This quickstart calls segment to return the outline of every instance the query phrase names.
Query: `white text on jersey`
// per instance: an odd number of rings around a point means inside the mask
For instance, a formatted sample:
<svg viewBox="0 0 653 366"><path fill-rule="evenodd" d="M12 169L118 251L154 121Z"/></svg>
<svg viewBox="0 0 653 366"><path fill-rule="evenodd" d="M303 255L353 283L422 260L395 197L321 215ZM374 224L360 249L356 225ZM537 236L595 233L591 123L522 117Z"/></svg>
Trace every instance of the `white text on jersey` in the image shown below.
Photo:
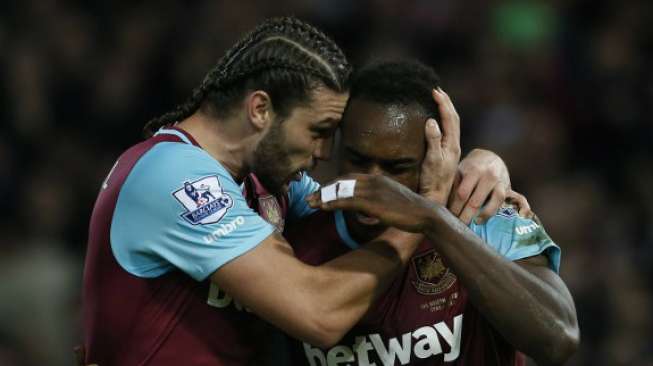
<svg viewBox="0 0 653 366"><path fill-rule="evenodd" d="M539 226L537 223L533 222L532 224L526 225L516 227L516 233L520 235L528 234L539 228Z"/></svg>
<svg viewBox="0 0 653 366"><path fill-rule="evenodd" d="M424 326L402 335L400 340L396 337L390 338L387 344L378 333L365 336L359 336L355 338L355 344L351 347L344 345L338 345L333 347L326 352L307 343L303 343L304 352L311 366L326 366L347 365L370 366L377 365L369 360L369 351L375 351L383 366L394 366L397 360L402 366L411 362L412 356L422 359L438 355L443 352L439 336L450 346L450 351L444 354L444 362L450 362L458 358L460 351L463 315L461 314L454 317L453 333L444 321L430 326ZM413 339L417 340L414 344Z"/></svg>

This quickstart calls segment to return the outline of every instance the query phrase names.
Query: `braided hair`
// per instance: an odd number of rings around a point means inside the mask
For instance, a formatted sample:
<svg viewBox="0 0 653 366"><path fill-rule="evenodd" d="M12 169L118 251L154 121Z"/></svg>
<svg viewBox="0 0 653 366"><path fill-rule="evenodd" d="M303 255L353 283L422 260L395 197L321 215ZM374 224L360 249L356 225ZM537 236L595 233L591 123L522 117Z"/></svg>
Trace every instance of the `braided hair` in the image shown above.
<svg viewBox="0 0 653 366"><path fill-rule="evenodd" d="M323 33L311 25L293 17L283 17L268 20L261 24L248 34L229 50L207 74L200 85L194 89L189 99L174 110L150 121L143 128L148 137L161 127L187 118L199 109L213 113L219 117L225 117L248 90L264 90L269 94L276 114L283 118L287 117L293 107L309 99L309 91L322 84L337 92L347 91L351 68L341 49Z"/></svg>

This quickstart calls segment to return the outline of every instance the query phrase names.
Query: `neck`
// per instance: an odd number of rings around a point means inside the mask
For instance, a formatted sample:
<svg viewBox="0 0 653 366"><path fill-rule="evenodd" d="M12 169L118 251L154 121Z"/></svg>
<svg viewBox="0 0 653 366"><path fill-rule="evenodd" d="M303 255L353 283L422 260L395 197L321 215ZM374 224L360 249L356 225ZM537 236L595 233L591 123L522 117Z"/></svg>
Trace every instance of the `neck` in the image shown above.
<svg viewBox="0 0 653 366"><path fill-rule="evenodd" d="M219 119L210 117L198 111L189 117L177 124L176 127L181 128L191 135L206 152L223 165L238 183L250 172L246 162L254 142L252 140L254 137L246 131L245 124L238 120L234 119Z"/></svg>

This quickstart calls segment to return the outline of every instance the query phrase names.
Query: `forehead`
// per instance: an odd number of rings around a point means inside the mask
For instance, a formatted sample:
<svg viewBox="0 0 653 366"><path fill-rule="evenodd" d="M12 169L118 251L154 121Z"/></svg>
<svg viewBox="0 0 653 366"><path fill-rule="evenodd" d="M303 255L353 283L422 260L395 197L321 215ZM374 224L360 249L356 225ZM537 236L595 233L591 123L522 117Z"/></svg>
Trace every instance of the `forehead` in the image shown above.
<svg viewBox="0 0 653 366"><path fill-rule="evenodd" d="M308 109L314 116L318 120L323 120L327 119L339 122L341 119L349 96L348 92L337 92L325 87L319 87L312 91L312 100Z"/></svg>
<svg viewBox="0 0 653 366"><path fill-rule="evenodd" d="M360 152L365 153L370 156L376 156L391 159L401 156L420 156L424 154L425 144L424 128L426 117L418 107L391 104L387 105L362 99L353 99L349 104L343 117L342 128L343 145L356 148Z"/></svg>

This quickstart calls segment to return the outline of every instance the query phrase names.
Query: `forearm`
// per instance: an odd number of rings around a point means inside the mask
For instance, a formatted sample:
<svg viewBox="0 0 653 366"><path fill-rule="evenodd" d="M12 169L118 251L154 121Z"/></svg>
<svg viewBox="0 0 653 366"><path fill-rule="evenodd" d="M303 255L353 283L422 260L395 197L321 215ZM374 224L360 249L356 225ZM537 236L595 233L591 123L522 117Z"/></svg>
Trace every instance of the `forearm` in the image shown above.
<svg viewBox="0 0 653 366"><path fill-rule="evenodd" d="M380 237L358 250L349 252L320 266L309 265L297 259L292 249L280 234L274 233L253 249L226 263L212 274L211 281L243 305L264 319L296 338L318 346L329 347L339 340L351 327L357 323L377 297L388 287L397 272L407 261L416 247L423 239L422 235L402 233L396 230L389 230Z"/></svg>
<svg viewBox="0 0 653 366"><path fill-rule="evenodd" d="M396 229L388 229L383 235L358 249L336 258L318 267L317 280L319 284L310 287L315 300L315 305L319 307L324 325L334 337L338 340L359 321L378 297L385 292L403 266L407 263L416 248L423 239L423 235L402 232Z"/></svg>
<svg viewBox="0 0 653 366"><path fill-rule="evenodd" d="M566 354L565 349L568 339L574 339L575 334L568 333L577 331L573 302L568 293L562 294L550 284L517 264L507 260L494 251L461 222L442 207L437 207L425 231L426 235L445 259L468 291L472 302L504 337L517 348L541 362L555 363Z"/></svg>

